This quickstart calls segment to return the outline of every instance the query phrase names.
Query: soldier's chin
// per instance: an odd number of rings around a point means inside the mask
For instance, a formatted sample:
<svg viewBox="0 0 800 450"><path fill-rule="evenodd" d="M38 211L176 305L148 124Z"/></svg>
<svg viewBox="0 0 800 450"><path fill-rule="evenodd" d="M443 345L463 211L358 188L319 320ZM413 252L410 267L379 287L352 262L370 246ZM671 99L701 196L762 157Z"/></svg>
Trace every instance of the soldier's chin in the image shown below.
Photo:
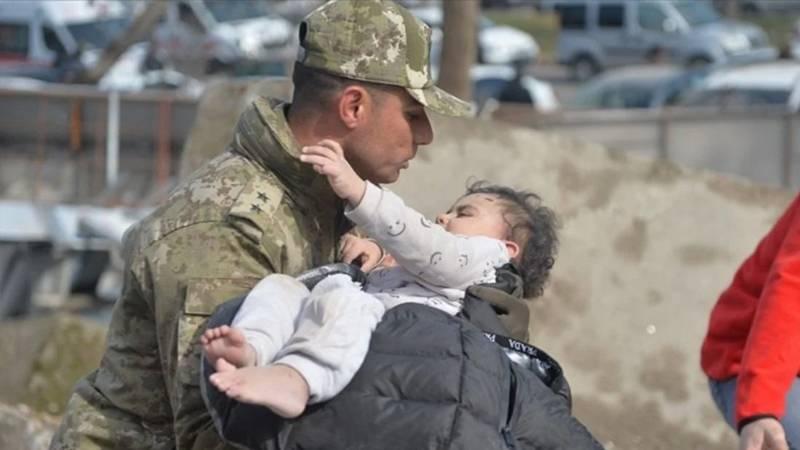
<svg viewBox="0 0 800 450"><path fill-rule="evenodd" d="M400 169L389 169L384 172L374 175L370 181L377 184L390 184L395 182L399 179L400 173Z"/></svg>

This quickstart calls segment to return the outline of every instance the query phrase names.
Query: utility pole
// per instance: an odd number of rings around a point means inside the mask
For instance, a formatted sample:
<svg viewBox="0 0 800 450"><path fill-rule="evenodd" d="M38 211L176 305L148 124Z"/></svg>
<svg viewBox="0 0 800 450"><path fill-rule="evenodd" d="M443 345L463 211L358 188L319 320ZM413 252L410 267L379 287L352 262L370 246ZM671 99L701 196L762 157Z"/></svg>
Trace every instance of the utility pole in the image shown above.
<svg viewBox="0 0 800 450"><path fill-rule="evenodd" d="M478 49L477 28L480 11L480 0L443 0L443 37L442 54L440 63L439 84L442 88L465 100L470 100L472 96L472 88L470 76L470 69L476 60Z"/></svg>

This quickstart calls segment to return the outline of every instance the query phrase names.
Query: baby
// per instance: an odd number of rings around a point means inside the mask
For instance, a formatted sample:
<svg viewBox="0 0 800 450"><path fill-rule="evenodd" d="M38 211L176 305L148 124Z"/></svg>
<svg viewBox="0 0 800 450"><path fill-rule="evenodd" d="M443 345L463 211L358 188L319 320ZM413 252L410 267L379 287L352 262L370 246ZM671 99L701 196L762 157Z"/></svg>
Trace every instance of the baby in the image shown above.
<svg viewBox="0 0 800 450"><path fill-rule="evenodd" d="M360 178L345 160L342 149L336 142L326 140L317 145L304 148L300 159L327 177L334 192L347 203L346 216L376 241L348 235L343 239L341 252L344 262L360 261L365 272L371 269L364 287L342 274L329 276L321 281L310 291L293 277L279 274L269 275L257 284L243 302L230 327L223 326L207 330L201 338L206 357L216 370L209 380L221 391L239 401L266 406L283 418L298 417L308 404L325 401L336 395L350 382L366 356L372 332L387 309L405 302L424 304L454 315L461 310L465 290L471 285L496 282L495 269L508 263L515 265L522 274L525 297L539 296L553 263L557 244L554 215L548 208L541 206L536 195L504 187L475 184L445 213L438 215L435 224L405 205L399 197Z"/></svg>

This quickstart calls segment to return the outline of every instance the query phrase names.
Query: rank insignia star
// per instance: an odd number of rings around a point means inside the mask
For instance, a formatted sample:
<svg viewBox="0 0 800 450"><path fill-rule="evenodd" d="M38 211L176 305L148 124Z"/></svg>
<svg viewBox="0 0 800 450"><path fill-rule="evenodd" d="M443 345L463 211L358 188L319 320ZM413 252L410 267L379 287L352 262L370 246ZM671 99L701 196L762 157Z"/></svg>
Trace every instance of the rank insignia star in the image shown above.
<svg viewBox="0 0 800 450"><path fill-rule="evenodd" d="M251 204L251 211L260 213L261 212L263 211L261 207L259 205L255 204Z"/></svg>

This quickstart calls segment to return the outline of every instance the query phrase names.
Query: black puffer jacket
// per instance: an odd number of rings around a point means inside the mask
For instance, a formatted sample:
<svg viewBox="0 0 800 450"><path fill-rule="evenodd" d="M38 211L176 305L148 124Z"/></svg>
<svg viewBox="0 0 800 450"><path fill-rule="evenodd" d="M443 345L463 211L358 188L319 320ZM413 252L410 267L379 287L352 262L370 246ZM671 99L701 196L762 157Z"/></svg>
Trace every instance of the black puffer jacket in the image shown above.
<svg viewBox="0 0 800 450"><path fill-rule="evenodd" d="M218 428L227 440L250 448L308 450L428 450L461 449L467 450L546 449L582 450L603 448L571 414L568 390L562 378L546 386L534 372L511 362L498 345L490 341L474 323L478 323L484 330L496 332L501 327L488 304L469 297L464 305L469 318L455 317L424 305L404 304L389 310L374 332L364 364L346 389L329 402L309 407L304 415L293 421L283 421L265 408L237 403L227 398L207 382L203 383L204 396ZM210 327L230 322L241 301L225 304L212 318Z"/></svg>

